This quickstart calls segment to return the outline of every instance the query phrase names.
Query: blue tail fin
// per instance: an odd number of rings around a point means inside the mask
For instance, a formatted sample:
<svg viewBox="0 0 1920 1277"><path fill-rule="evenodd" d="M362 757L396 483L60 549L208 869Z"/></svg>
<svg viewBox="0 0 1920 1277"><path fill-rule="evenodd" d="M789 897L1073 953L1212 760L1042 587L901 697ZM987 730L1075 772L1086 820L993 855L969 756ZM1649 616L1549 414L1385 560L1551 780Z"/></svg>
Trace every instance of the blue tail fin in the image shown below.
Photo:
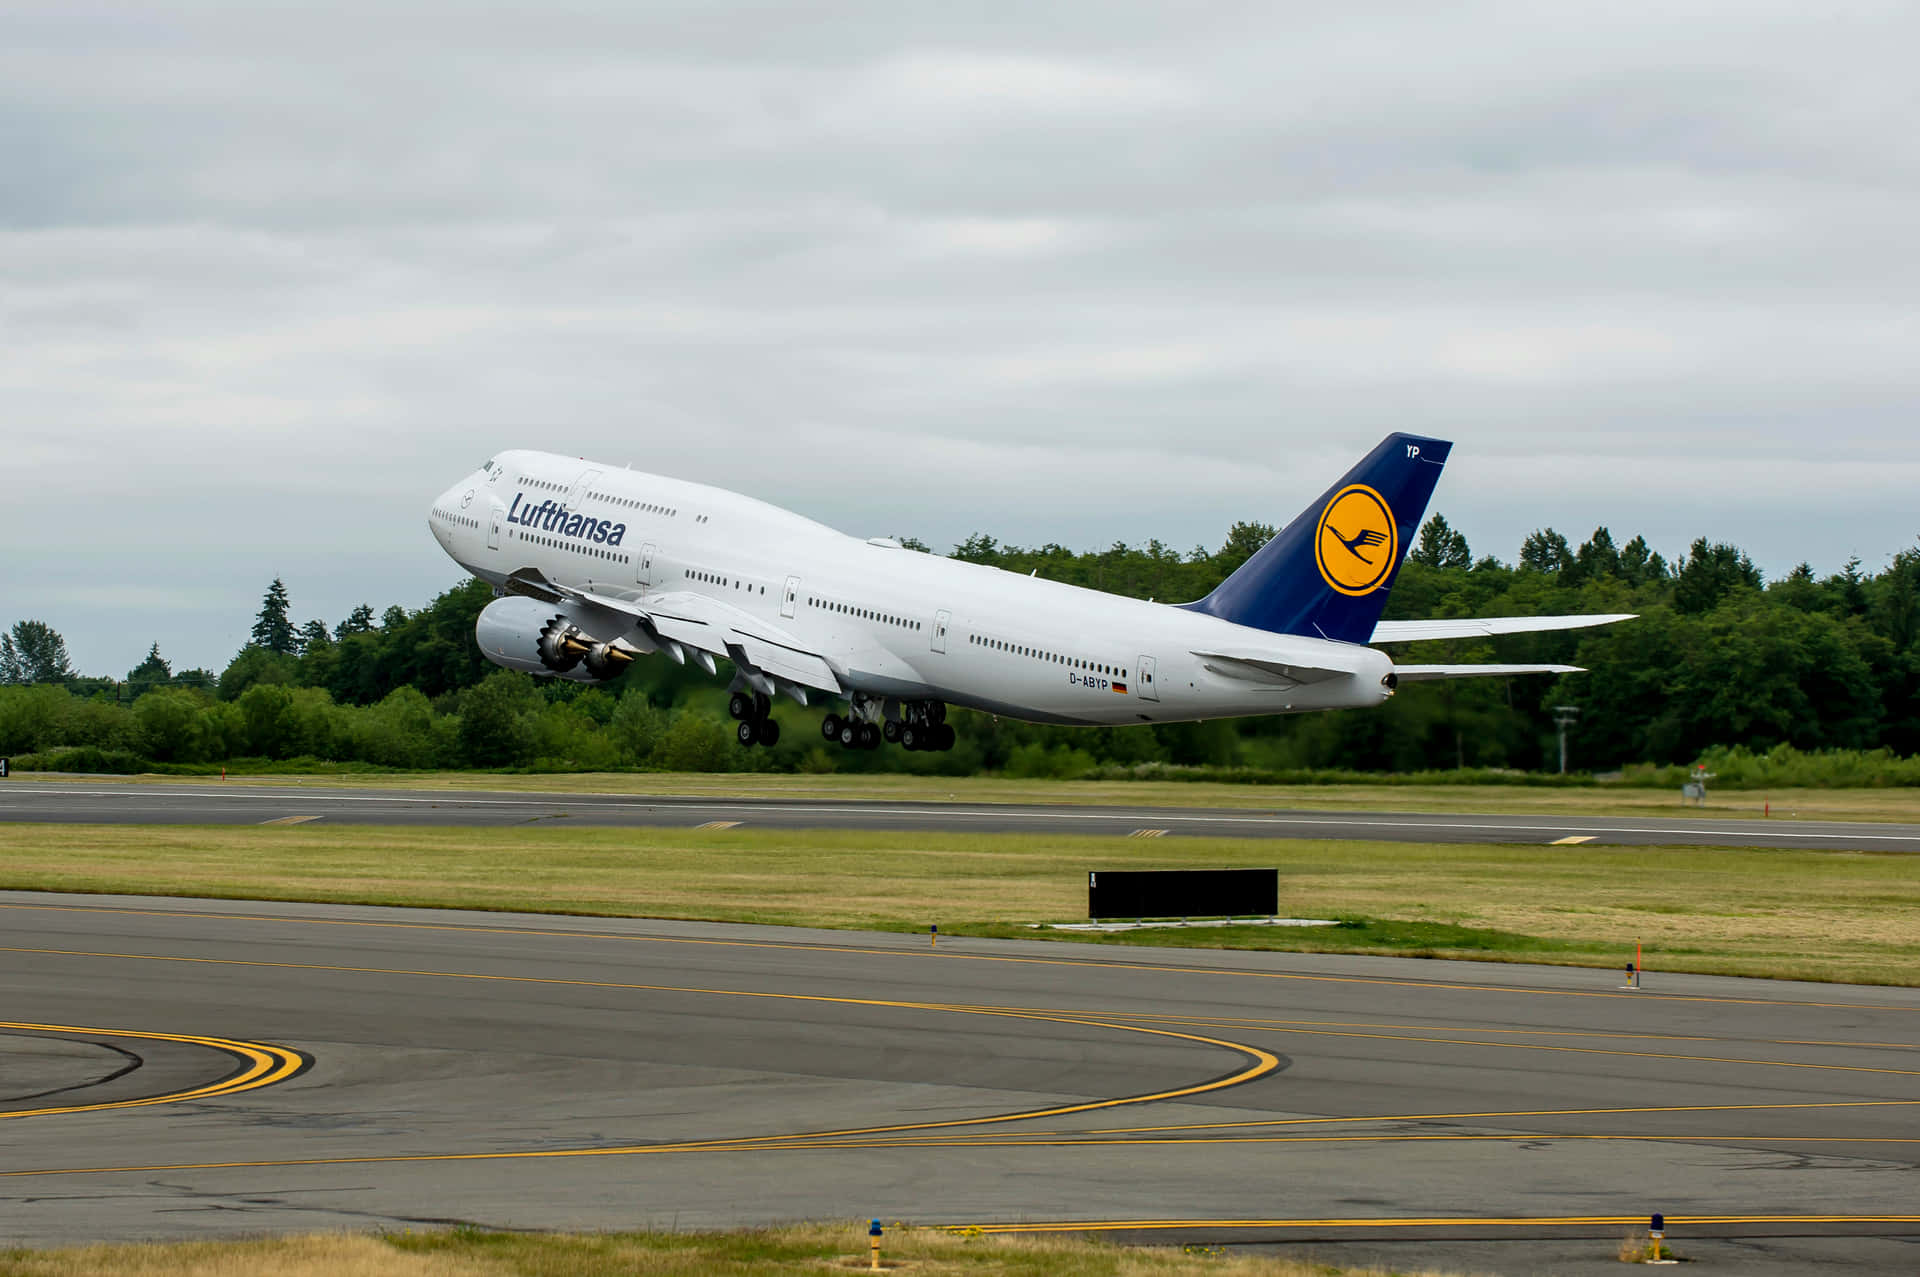
<svg viewBox="0 0 1920 1277"><path fill-rule="evenodd" d="M1451 447L1451 442L1397 433L1390 436L1204 599L1183 606L1236 623L1273 632L1319 637L1353 643L1367 643L1380 616L1403 557L1411 545Z"/></svg>

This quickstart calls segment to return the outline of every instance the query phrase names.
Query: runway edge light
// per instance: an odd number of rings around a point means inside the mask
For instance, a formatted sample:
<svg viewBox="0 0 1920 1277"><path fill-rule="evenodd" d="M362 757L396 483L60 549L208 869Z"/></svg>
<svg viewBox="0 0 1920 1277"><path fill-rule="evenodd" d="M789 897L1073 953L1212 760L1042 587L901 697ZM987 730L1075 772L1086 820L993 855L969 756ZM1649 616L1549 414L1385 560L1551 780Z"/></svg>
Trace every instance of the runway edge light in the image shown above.
<svg viewBox="0 0 1920 1277"><path fill-rule="evenodd" d="M869 1231L870 1247L870 1269L875 1270L881 1269L881 1246L882 1228L879 1219L872 1219Z"/></svg>

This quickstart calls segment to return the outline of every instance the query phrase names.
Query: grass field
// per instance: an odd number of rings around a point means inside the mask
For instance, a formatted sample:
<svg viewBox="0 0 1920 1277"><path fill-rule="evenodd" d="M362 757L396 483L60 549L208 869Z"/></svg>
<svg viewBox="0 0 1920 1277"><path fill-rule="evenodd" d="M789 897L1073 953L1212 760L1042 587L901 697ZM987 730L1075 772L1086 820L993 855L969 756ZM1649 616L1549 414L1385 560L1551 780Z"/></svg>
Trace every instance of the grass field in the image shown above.
<svg viewBox="0 0 1920 1277"><path fill-rule="evenodd" d="M1545 787L1493 785L1247 785L1212 782L1019 780L995 777L677 773L538 773L444 772L234 776L225 784L404 789L430 792L493 791L674 795L732 798L808 798L980 803L1021 803L1222 808L1266 810L1342 810L1728 818L1856 820L1920 823L1920 788L1890 788L1749 790L1712 793L1703 807L1683 805L1677 792L1612 785ZM77 783L199 784L217 778L150 776L56 778Z"/></svg>
<svg viewBox="0 0 1920 1277"><path fill-rule="evenodd" d="M88 1277L105 1272L125 1277L560 1277L696 1277L717 1273L748 1277L868 1271L870 1260L865 1226L848 1223L726 1233L635 1233L588 1235L503 1234L469 1230L378 1236L318 1235L223 1242L97 1246L38 1251L0 1249L0 1277ZM882 1262L890 1271L1000 1277L1182 1277L1191 1273L1237 1277L1354 1277L1379 1271L1292 1262L1267 1256L1231 1256L1213 1248L1127 1248L1076 1238L983 1236L893 1227L883 1239Z"/></svg>
<svg viewBox="0 0 1920 1277"><path fill-rule="evenodd" d="M1027 924L1084 919L1086 870L1272 864L1280 869L1282 909L1298 916L1346 919L1342 928L1227 927L1070 938L1092 943L1337 951L1620 967L1641 942L1648 969L1920 985L1920 857L1866 853L1694 848L1635 848L1118 838L869 831L517 828L95 826L0 824L0 887L521 910L917 931L937 922L943 936L1069 936L1030 930Z"/></svg>

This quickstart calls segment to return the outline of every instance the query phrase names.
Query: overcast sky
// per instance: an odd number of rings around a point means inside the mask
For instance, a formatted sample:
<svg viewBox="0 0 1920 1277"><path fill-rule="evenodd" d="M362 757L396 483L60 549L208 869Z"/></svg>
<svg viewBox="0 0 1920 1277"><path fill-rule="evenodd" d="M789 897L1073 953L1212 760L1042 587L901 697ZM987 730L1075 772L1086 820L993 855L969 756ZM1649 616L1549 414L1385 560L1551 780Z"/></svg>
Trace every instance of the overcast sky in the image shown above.
<svg viewBox="0 0 1920 1277"><path fill-rule="evenodd" d="M275 574L287 581L297 619L338 620L356 603L421 605L458 578L425 526L430 499L498 448L540 446L735 487L858 534L913 533L943 550L977 529L1011 542L1220 544L1235 519L1283 523L1389 430L1457 440L1435 502L1481 552L1511 560L1529 530L1641 532L1671 556L1699 534L1737 542L1773 576L1806 558L1824 575L1857 554L1872 568L1920 535L1920 7L1907 3L1241 5L597 2L498 7L413 1L117 5L0 3L0 626L30 616L60 628L83 671L123 674L156 639L176 667L226 664Z"/></svg>

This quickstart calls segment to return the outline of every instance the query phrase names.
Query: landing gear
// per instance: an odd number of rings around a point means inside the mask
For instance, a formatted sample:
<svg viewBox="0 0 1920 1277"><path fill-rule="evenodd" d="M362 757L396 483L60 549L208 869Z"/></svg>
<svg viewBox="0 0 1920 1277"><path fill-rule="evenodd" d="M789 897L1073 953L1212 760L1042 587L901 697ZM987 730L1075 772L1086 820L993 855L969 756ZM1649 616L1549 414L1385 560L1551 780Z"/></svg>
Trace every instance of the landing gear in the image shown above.
<svg viewBox="0 0 1920 1277"><path fill-rule="evenodd" d="M779 724L770 718L771 698L764 693L735 690L729 697L728 714L737 721L736 739L744 748L757 744L770 747L777 743L779 736Z"/></svg>
<svg viewBox="0 0 1920 1277"><path fill-rule="evenodd" d="M856 693L849 716L827 713L821 724L822 736L849 749L875 749L884 741L914 751L937 751L951 749L955 742L955 730L945 722L946 708L943 703L930 701L910 702L899 705L899 716L880 718L882 706L872 698ZM888 701L884 713L893 714L893 703Z"/></svg>
<svg viewBox="0 0 1920 1277"><path fill-rule="evenodd" d="M956 735L954 728L946 723L946 705L937 701L912 702L902 708L905 716L901 724L899 740L903 747L911 751L949 751L955 743Z"/></svg>
<svg viewBox="0 0 1920 1277"><path fill-rule="evenodd" d="M956 740L955 730L949 725L943 724L930 726L924 725L906 724L901 728L900 741L903 747L911 751L946 751L952 748Z"/></svg>

